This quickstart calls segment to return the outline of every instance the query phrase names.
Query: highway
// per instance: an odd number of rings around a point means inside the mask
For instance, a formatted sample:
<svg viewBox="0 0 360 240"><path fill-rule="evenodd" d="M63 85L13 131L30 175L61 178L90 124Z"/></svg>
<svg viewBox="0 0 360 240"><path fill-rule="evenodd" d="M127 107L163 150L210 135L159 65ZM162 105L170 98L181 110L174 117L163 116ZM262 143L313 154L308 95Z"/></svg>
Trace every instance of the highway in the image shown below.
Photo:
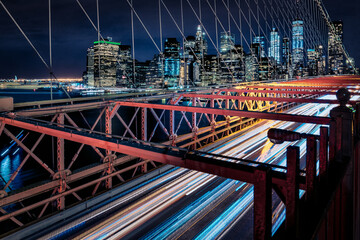
<svg viewBox="0 0 360 240"><path fill-rule="evenodd" d="M42 239L58 239L66 237L77 239L212 239L218 238L229 239L238 239L240 235L242 239L252 239L252 231L253 185L242 182L179 168L174 169L160 176L130 190L110 203L54 231L43 236ZM291 145L300 146L301 168L305 167L305 160L306 145L304 139L294 143L272 144L267 137L267 131L271 128L278 128L313 134L319 134L320 126L315 124L305 124L289 122L271 121L262 121L243 130L240 135L218 146L215 144L207 148L206 151L233 157L286 166L286 148ZM302 104L285 111L288 113L301 115L328 116L330 111L336 105L320 104ZM284 206L273 193L273 234L283 222L285 215ZM319 99L332 99L336 97L328 95ZM357 96L351 100L357 100ZM302 196L305 191L301 191Z"/></svg>

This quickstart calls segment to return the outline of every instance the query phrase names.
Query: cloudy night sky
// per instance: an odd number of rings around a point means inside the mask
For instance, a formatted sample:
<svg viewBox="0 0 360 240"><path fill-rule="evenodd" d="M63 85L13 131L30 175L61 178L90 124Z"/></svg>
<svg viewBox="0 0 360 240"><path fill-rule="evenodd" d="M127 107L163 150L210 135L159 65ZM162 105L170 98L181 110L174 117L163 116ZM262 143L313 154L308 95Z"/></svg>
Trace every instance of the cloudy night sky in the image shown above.
<svg viewBox="0 0 360 240"><path fill-rule="evenodd" d="M93 41L97 40L97 33L75 0L52 0L53 62L53 71L58 78L74 77L80 78L86 66L86 50L93 45ZM0 78L12 78L16 75L20 78L47 78L50 74L35 52L30 46L2 7L0 5ZM48 0L1 0L13 16L48 64L49 61L48 8ZM360 63L360 0L342 0L340 5L339 0L323 0L332 20L342 20L344 24L344 44L350 56L354 57L358 68ZM111 36L114 41L127 45L131 45L131 32L130 9L126 0L99 0L100 6L100 27L103 37ZM158 0L133 0L135 8L157 44L160 45L159 31ZM135 43L136 59L143 61L151 59L158 51L136 18L135 21ZM162 8L163 38L175 37L180 41L182 37L164 8ZM186 1L184 0L185 24L185 35L194 35L199 23ZM215 40L215 23L214 16L204 0L203 13L202 19L211 37ZM181 25L180 10L180 0L173 1L163 0L180 26ZM79 0L88 13L91 19L96 23L96 0ZM225 27L228 28L227 17L223 2L217 0L219 17ZM236 38L236 44L240 44L240 33L233 22L230 26ZM249 30L243 21L243 33L249 41ZM236 5L231 1L234 16L238 18L238 10ZM215 55L215 51L208 39L209 52ZM198 1L190 0L197 12L198 9ZM241 4L246 5L246 0L241 0ZM222 31L219 25L219 32Z"/></svg>

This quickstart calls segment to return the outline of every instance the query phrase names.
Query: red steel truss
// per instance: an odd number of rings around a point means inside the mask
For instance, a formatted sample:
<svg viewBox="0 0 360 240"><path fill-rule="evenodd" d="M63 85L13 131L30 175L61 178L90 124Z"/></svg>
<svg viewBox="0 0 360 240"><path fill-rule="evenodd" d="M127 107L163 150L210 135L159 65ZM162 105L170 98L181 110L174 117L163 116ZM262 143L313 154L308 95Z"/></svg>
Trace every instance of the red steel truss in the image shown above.
<svg viewBox="0 0 360 240"><path fill-rule="evenodd" d="M237 88L215 89L198 93L177 93L165 104L151 104L151 96L145 102L131 101L110 101L93 104L88 103L42 108L40 113L29 109L0 117L0 132L14 140L27 154L0 193L0 221L11 220L20 225L24 225L16 217L24 213L31 216L36 211L38 219L43 216L51 203L55 201L58 211L67 207L65 199L71 196L79 201L85 197L78 192L92 186L92 196L96 193L103 182L106 189L112 189L114 176L120 182L124 181L123 173L132 171L133 177L139 167L143 173L147 171L148 166L156 166L155 161L196 170L251 183L255 185L254 200L254 238L259 239L269 239L271 231L271 189L274 189L286 205L286 231L290 238L295 238L299 230L299 188L306 190L306 203L315 206L316 192L327 186L330 177L339 175L331 170L336 167L347 167L334 160L346 158L350 151L344 151L347 145L354 146L355 154L359 154L359 146L349 139L349 131L351 136L360 132L359 122L360 116L357 111L354 128L356 132L352 132L352 125L344 122L340 116L319 117L292 115L278 112L295 104L308 103L319 103L336 104L338 101L315 99L319 95L332 94L342 86L357 86L360 82L359 78L335 78L311 79L265 85L241 86ZM330 136L328 136L328 128L322 127L320 136L307 136L307 154L305 175L300 173L299 164L299 149L292 147L288 148L287 173L277 171L274 166L263 164L252 166L221 161L215 156L194 150L203 145L217 140L261 119L321 124L330 126ZM8 195L10 185L29 158L34 159L51 177L51 181L36 187ZM56 165L54 169L50 167L33 152L46 135L56 138ZM73 174L71 169L78 160L80 152L86 145L90 146L101 160L101 164ZM82 110L100 108L100 112L94 123L90 124L82 114L88 130L81 128L68 113L76 111L77 107ZM11 132L12 126L41 134L30 149ZM25 205L20 209L8 213L3 208L44 194L48 194L42 200ZM64 159L66 142L75 142L81 145L66 167ZM161 144L151 143L157 130L166 135L168 141ZM134 113L127 123L121 114L121 110L134 107ZM52 115L51 121L46 122L22 117L30 116L46 116ZM141 129L139 137L133 130L138 113L141 120ZM125 130L119 134L113 132L113 121L118 121ZM89 176L96 176L87 184L71 185ZM94 131L103 118L105 126L103 133ZM178 137L177 133L181 127L189 128L189 133ZM319 151L320 175L316 175L317 150ZM148 129L148 120L151 116L155 121L154 129ZM122 164L130 162L138 158L142 160L120 169ZM169 115L168 122L162 121L167 110ZM209 126L201 127L200 122L205 119ZM345 231L346 227L340 224L339 231ZM178 104L189 99L187 106ZM118 157L118 152L129 156ZM176 122L175 114L182 117ZM352 94L359 94L354 87ZM355 106L356 101L348 102ZM320 150L316 149L319 141ZM334 208L339 207L335 201Z"/></svg>

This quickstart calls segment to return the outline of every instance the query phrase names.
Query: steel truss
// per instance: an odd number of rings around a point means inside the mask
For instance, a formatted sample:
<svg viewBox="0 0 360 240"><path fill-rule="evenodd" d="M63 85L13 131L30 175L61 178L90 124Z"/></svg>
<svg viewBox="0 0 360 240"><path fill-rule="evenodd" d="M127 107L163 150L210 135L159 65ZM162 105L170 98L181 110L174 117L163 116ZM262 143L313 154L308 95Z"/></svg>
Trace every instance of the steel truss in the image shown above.
<svg viewBox="0 0 360 240"><path fill-rule="evenodd" d="M123 101L110 101L94 105L101 110L92 126L81 114L89 129L80 128L66 111L74 112L75 105L44 109L43 115L52 115L51 121L46 122L41 120L24 118L28 116L40 116L37 112L25 110L0 117L0 131L16 142L27 154L0 193L0 221L11 220L20 226L24 225L16 217L22 214L41 218L55 201L58 211L67 207L65 199L72 195L78 202L87 197L78 193L86 188L93 187L92 195L96 194L103 181L105 189L112 189L114 176L121 182L125 181L123 174L132 171L132 177L141 169L142 174L148 171L148 166L156 166L155 162L174 165L252 183L255 187L254 199L255 239L267 239L271 230L271 188L273 188L286 205L286 228L289 234L297 234L299 201L299 188L306 190L306 200L310 202L315 198L313 194L328 181L332 162L337 158L342 147L339 139L343 129L341 118L317 117L292 115L278 112L296 104L305 103L324 103L335 104L335 101L313 99L319 95L332 94L344 84L348 86L359 84L359 79L345 80L338 78L322 88L321 84L329 80L305 80L266 86L262 85L244 86L237 88L215 89L209 92L176 94L165 104L152 104L149 98L147 102ZM255 167L247 165L245 161L238 163L219 161L216 156L194 150L243 128L262 119L321 124L330 126L330 137L328 141L328 129L322 127L320 137L308 137L307 144L306 174L300 174L299 163L299 149L289 147L286 173L280 168L265 164L259 164ZM9 194L11 184L29 158L34 159L50 176L51 180L41 185L15 193ZM56 137L56 166L51 168L33 152L46 135ZM71 171L85 145L90 146L101 160L99 164L77 173ZM8 126L16 127L41 134L30 149L13 134ZM81 143L79 148L66 166L64 156L65 148L68 142ZM135 112L127 123L121 114L121 110L133 107ZM151 142L158 130L166 136L167 140L161 144ZM317 141L319 141L320 171L319 177L315 175L317 155ZM114 134L113 129L115 121L124 127L124 133ZM4 207L23 203L23 207L11 212L5 212ZM141 129L139 137L134 130L138 114L141 120ZM102 118L106 124L103 134L95 130L100 124ZM148 123L151 116L156 124L150 133ZM189 129L187 134L177 136L181 127ZM96 180L78 184L83 178L91 177ZM43 197L39 202L28 202L34 197ZM125 163L131 163L129 167L122 167ZM122 157L119 153L129 155ZM142 161L133 161L140 158ZM168 121L163 120L168 116ZM355 123L359 122L359 116Z"/></svg>

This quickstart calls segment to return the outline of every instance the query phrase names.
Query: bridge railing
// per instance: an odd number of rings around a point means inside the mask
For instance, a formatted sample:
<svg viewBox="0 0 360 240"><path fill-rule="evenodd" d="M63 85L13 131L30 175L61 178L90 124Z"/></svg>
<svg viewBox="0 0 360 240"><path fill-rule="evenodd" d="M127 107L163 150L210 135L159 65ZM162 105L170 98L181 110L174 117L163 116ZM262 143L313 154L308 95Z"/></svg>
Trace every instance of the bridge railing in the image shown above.
<svg viewBox="0 0 360 240"><path fill-rule="evenodd" d="M273 187L286 206L286 216L283 231L279 231L275 234L275 238L290 239L357 239L359 232L358 226L359 220L359 162L360 144L359 140L360 126L360 105L357 103L355 115L346 105L346 92L341 92L337 95L341 105L331 111L330 133L328 137L328 127L321 127L319 136L274 129L270 130L268 134L269 138L278 143L285 141L296 141L306 137L306 171L305 197L299 199L299 183L297 179L299 175L299 147L288 147L287 153L286 190ZM266 213L272 209L262 210L262 215L256 214L261 209L268 206L265 202L259 208L257 204L271 200L271 195L264 195L264 185L255 185L255 210L254 235L256 239L265 239L270 238L269 229L259 229L257 217L265 219L263 224L271 226L270 218ZM256 196L257 191L262 191L261 197L257 201ZM268 173L263 169L262 175L267 177ZM263 200L264 196L269 199ZM266 185L267 188L272 188Z"/></svg>

